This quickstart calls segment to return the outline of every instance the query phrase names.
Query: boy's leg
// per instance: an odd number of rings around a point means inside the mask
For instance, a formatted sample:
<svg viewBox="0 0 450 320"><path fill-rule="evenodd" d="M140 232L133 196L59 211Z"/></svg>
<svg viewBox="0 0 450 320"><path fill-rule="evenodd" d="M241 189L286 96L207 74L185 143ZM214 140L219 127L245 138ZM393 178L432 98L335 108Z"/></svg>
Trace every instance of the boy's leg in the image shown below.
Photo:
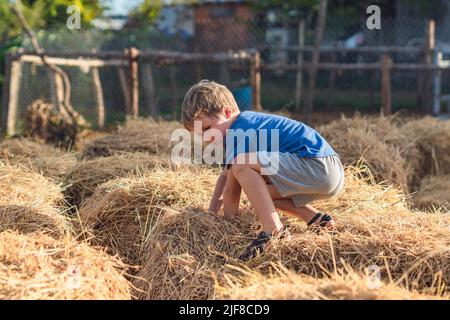
<svg viewBox="0 0 450 320"><path fill-rule="evenodd" d="M302 207L295 207L292 199L288 198L283 198L276 189L274 185L266 185L272 198L276 208L302 220L307 223L316 215L320 212L320 211L310 205L306 205ZM324 225L327 227L333 227L335 222L329 221ZM314 224L317 224L321 221L318 218Z"/></svg>
<svg viewBox="0 0 450 320"><path fill-rule="evenodd" d="M229 218L238 215L239 211L238 212L239 207L241 191L241 187L231 171L232 170L228 170L226 182L223 193L223 203L224 217Z"/></svg>
<svg viewBox="0 0 450 320"><path fill-rule="evenodd" d="M283 226L280 220L267 186L266 182L260 173L261 166L257 163L255 154L241 154L236 157L236 164L232 164L231 171L232 173L246 194L256 211L263 226L263 231L267 234L275 233L281 230Z"/></svg>

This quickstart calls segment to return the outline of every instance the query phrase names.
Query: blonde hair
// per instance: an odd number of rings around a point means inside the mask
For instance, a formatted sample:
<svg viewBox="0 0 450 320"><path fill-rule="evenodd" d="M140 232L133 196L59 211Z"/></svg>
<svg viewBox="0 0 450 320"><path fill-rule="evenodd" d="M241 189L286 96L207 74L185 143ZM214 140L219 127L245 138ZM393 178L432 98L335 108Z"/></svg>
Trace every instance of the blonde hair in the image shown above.
<svg viewBox="0 0 450 320"><path fill-rule="evenodd" d="M231 92L224 86L213 81L205 80L201 80L200 82L192 86L185 95L182 106L182 117L184 126L188 129L193 127L193 123L200 114L214 117L223 112L226 107L230 108L231 112L239 111L239 109L235 100Z"/></svg>

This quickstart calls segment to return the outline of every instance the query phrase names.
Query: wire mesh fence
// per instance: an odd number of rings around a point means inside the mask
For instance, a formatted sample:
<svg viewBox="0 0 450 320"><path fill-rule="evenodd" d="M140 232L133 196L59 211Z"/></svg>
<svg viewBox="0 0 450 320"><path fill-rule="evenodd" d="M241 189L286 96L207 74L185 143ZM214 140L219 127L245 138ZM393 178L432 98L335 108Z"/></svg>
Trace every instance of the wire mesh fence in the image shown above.
<svg viewBox="0 0 450 320"><path fill-rule="evenodd" d="M62 57L75 52L121 52L133 46L141 50L159 50L174 52L213 54L235 52L239 50L257 49L261 55L261 105L266 110L288 109L296 111L296 92L298 88L299 70L285 67L298 64L301 52L301 60L307 63L311 60L312 51L308 49L314 42L314 21L306 21L303 49L299 51L300 21L290 21L283 25L271 25L255 19L222 18L210 20L196 20L191 33L164 33L154 27L143 30L129 29L113 32L90 30L81 31L59 30L37 32L42 45L47 51ZM139 93L138 98L139 114L179 119L182 100L188 88L201 79L215 80L229 86L243 109L252 108L252 91L249 63L226 62L140 57L139 62ZM361 64L380 63L383 50L358 50L363 48L402 47L406 49L391 52L390 56L394 63L423 63L426 40L427 19L383 19L381 30L367 30L365 19L346 20L328 17L321 48L320 63ZM122 66L103 66L99 68L62 67L71 79L71 100L75 109L86 118L93 128L98 127L99 82L105 110L105 125L115 124L125 119L130 101L130 71L126 64ZM375 111L380 109L381 70L325 69L318 68L314 110L346 111L350 110ZM17 123L19 128L23 128L28 105L37 99L50 103L55 103L57 96L52 76L46 67L30 62L21 62ZM396 70L391 71L392 103L394 111L401 109L416 111L420 109L420 97L424 79L424 70ZM436 27L436 49L444 52L444 58L450 58L450 34ZM442 72L442 93L450 92L449 72ZM303 91L308 85L308 72L301 72ZM22 47L26 51L30 49L30 44L25 40ZM269 65L273 68L264 68Z"/></svg>

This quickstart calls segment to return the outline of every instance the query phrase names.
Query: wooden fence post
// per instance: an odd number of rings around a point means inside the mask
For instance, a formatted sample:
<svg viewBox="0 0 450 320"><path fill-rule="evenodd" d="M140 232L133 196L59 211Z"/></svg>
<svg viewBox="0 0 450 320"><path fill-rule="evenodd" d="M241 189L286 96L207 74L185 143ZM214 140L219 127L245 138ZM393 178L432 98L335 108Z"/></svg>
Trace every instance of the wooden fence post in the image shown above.
<svg viewBox="0 0 450 320"><path fill-rule="evenodd" d="M441 95L442 75L442 71L440 70L436 70L434 71L433 82L433 115L439 115L441 107ZM436 54L435 61L434 61L436 66L440 66L442 63L443 59L443 55L442 51L438 51Z"/></svg>
<svg viewBox="0 0 450 320"><path fill-rule="evenodd" d="M10 53L5 54L4 68L5 72L3 85L2 92L2 111L1 115L2 119L1 121L2 135L3 136L7 134L7 123L8 115L9 97L10 81L11 71L11 67L13 60L13 59Z"/></svg>
<svg viewBox="0 0 450 320"><path fill-rule="evenodd" d="M309 81L308 93L306 101L305 110L305 117L307 122L309 120L309 116L313 108L315 92L316 80L317 71L317 67L319 63L320 55L320 46L322 39L326 18L327 0L320 0L320 4L317 21L315 32L316 36L315 40L314 49L312 56L312 65L309 71L309 76L308 83Z"/></svg>
<svg viewBox="0 0 450 320"><path fill-rule="evenodd" d="M135 118L139 116L139 69L138 63L139 51L136 47L131 47L129 50L129 58L130 78L130 82L131 104L131 118Z"/></svg>
<svg viewBox="0 0 450 320"><path fill-rule="evenodd" d="M10 78L9 89L9 96L7 110L7 120L6 131L7 135L12 136L16 133L16 127L17 113L19 94L19 90L21 75L21 64L20 58L11 62Z"/></svg>
<svg viewBox="0 0 450 320"><path fill-rule="evenodd" d="M256 111L260 111L262 110L261 101L261 66L260 55L259 51L255 51L252 58L251 69L251 80L252 94L253 110Z"/></svg>
<svg viewBox="0 0 450 320"><path fill-rule="evenodd" d="M100 129L103 129L105 124L105 108L103 92L98 68L92 68L92 73L93 81L95 89L97 106L97 111L98 125Z"/></svg>
<svg viewBox="0 0 450 320"><path fill-rule="evenodd" d="M435 20L430 20L427 25L427 29L425 49L425 62L428 66L432 67L434 62L435 38ZM428 113L432 113L433 109L433 84L432 86L433 79L432 74L433 76L433 71L429 68L425 73L423 88L423 93L424 97L423 101L424 105L422 107L424 111Z"/></svg>
<svg viewBox="0 0 450 320"><path fill-rule="evenodd" d="M391 114L392 110L391 101L391 87L390 78L391 60L388 54L383 54L382 63L382 80L381 87L382 91L381 93L382 101L382 105L381 114L386 116Z"/></svg>
<svg viewBox="0 0 450 320"><path fill-rule="evenodd" d="M155 89L154 78L152 70L152 65L149 63L144 63L143 66L143 79L144 95L146 100L147 108L147 112L149 116L153 116L155 114L156 106L156 98Z"/></svg>
<svg viewBox="0 0 450 320"><path fill-rule="evenodd" d="M131 106L131 97L129 89L130 89L129 84L128 86L129 81L127 80L127 76L125 70L126 69L122 67L118 67L117 72L118 70L118 75L120 84L124 98L125 102L125 112L127 116L130 114Z"/></svg>
<svg viewBox="0 0 450 320"><path fill-rule="evenodd" d="M302 18L299 23L298 30L298 41L299 49L297 52L297 65L299 68L296 74L296 80L295 103L296 112L300 112L301 106L301 100L303 88L303 72L301 68L303 64L303 49L305 37L305 20L306 19Z"/></svg>

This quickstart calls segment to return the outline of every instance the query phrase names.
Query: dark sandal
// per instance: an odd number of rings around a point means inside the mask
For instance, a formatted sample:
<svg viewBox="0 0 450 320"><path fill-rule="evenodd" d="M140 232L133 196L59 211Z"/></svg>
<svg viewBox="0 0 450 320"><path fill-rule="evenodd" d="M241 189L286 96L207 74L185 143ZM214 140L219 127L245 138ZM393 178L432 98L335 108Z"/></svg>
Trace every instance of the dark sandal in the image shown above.
<svg viewBox="0 0 450 320"><path fill-rule="evenodd" d="M322 212L318 212L307 224L308 229L317 233L319 233L322 229L326 228L326 226L329 221L333 221L332 217L331 216L327 214L323 214ZM320 218L321 218L319 223L317 224L314 223Z"/></svg>

